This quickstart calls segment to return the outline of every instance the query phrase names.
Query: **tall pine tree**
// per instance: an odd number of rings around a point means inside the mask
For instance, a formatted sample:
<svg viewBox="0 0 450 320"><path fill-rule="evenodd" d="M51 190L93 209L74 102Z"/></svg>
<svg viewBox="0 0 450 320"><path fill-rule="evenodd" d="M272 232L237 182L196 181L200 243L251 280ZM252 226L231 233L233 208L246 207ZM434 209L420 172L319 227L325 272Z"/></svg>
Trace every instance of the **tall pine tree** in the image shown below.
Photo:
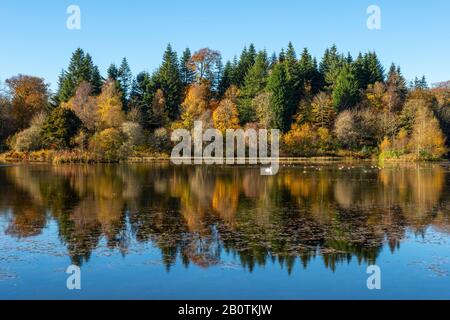
<svg viewBox="0 0 450 320"><path fill-rule="evenodd" d="M251 122L255 120L255 113L252 107L252 100L265 88L267 81L268 72L269 64L266 51L262 51L258 53L258 54L253 65L248 72L246 76L244 81L244 85L241 91L241 98L238 107L241 124L245 124Z"/></svg>
<svg viewBox="0 0 450 320"><path fill-rule="evenodd" d="M333 93L333 105L336 111L342 111L354 107L358 103L359 99L359 84L356 78L355 73L351 65L346 64L341 70L335 82Z"/></svg>
<svg viewBox="0 0 450 320"><path fill-rule="evenodd" d="M63 71L59 79L59 86L57 96L57 103L66 102L75 95L76 90L83 81L89 82L92 86L94 95L100 93L103 80L100 74L98 67L94 65L92 58L89 54L85 54L81 48L78 48L73 54L67 71Z"/></svg>
<svg viewBox="0 0 450 320"><path fill-rule="evenodd" d="M180 70L183 86L186 87L193 83L195 79L195 73L190 64L190 63L192 56L191 52L189 48L186 48L182 55L181 59L180 60Z"/></svg>
<svg viewBox="0 0 450 320"><path fill-rule="evenodd" d="M267 87L267 91L271 94L271 102L270 100L271 113L273 116L271 120L271 128L279 129L285 132L289 129L291 121L291 112L289 109L290 99L289 88L289 84L286 73L286 67L281 63L279 63L274 66L270 75L268 79Z"/></svg>
<svg viewBox="0 0 450 320"><path fill-rule="evenodd" d="M157 79L158 87L163 91L166 102L166 106L168 110L169 117L173 120L177 119L180 113L179 107L181 103L183 95L183 86L176 52L172 48L170 44L167 47L163 57L163 62L157 73Z"/></svg>

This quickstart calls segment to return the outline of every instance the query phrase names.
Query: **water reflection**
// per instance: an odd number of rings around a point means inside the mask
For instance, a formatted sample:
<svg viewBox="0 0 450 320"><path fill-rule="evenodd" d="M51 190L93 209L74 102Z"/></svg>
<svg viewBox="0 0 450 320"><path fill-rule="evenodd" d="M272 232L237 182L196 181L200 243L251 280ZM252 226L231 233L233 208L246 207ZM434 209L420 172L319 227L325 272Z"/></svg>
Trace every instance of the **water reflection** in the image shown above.
<svg viewBox="0 0 450 320"><path fill-rule="evenodd" d="M439 165L405 165L388 167L381 169L367 165L352 167L341 165L297 167L286 167L275 177L262 177L258 168L214 167L173 167L168 162L148 165L62 166L13 166L0 168L0 213L9 222L4 231L9 237L22 238L35 236L41 233L49 221L57 221L60 239L66 247L73 263L80 265L89 260L91 254L102 238L106 239L109 248L119 250L125 257L134 241L146 243L150 242L160 249L167 270L178 261L187 266L191 263L206 268L220 263L222 253L228 252L238 256L242 266L251 272L256 265L264 265L268 262L278 262L291 273L296 258L300 258L305 268L313 257L321 256L326 267L334 270L338 264L356 258L361 262L375 263L384 244L388 243L392 251L398 250L407 230L411 230L420 236L430 225L443 232L449 232L450 221L447 186L448 169Z"/></svg>

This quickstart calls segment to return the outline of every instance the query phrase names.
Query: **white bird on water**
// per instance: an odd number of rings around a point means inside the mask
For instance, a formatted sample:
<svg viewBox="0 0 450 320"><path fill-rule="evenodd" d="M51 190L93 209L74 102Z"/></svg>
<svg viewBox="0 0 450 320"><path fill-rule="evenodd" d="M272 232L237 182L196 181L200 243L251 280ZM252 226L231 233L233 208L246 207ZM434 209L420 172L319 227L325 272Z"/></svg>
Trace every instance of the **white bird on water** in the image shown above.
<svg viewBox="0 0 450 320"><path fill-rule="evenodd" d="M273 174L273 170L272 167L267 167L269 168L265 168L265 173L268 174L272 175Z"/></svg>

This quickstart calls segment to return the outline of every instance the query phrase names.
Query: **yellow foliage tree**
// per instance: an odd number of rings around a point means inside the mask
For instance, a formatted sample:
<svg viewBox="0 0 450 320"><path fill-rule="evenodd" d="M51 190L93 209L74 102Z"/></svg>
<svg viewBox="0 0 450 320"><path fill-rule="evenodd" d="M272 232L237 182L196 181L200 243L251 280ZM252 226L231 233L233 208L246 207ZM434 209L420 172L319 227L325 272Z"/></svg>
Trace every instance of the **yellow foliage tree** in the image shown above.
<svg viewBox="0 0 450 320"><path fill-rule="evenodd" d="M415 153L417 159L424 160L435 160L441 158L447 151L445 144L446 139L441 129L438 121L434 116L431 110L425 107L421 107L417 111L414 122L413 129L409 146L411 152Z"/></svg>
<svg viewBox="0 0 450 320"><path fill-rule="evenodd" d="M379 147L381 152L386 152L391 151L392 147L392 144L389 138L387 137L385 137L382 142L381 142Z"/></svg>
<svg viewBox="0 0 450 320"><path fill-rule="evenodd" d="M310 124L307 123L302 125L297 124L293 124L290 131L285 134L283 138L284 145L289 153L296 156L308 156L313 152L314 148L315 135Z"/></svg>
<svg viewBox="0 0 450 320"><path fill-rule="evenodd" d="M373 108L379 110L383 110L384 108L384 101L385 97L386 89L384 84L380 82L377 82L373 84L369 84L369 85L365 93L365 95L367 107Z"/></svg>
<svg viewBox="0 0 450 320"><path fill-rule="evenodd" d="M99 117L103 127L107 128L111 127L118 128L122 125L125 120L125 115L122 109L121 95L114 81L109 81L104 84L101 94L98 96L97 100Z"/></svg>
<svg viewBox="0 0 450 320"><path fill-rule="evenodd" d="M331 127L336 117L336 113L333 107L333 101L331 95L326 93L322 92L315 96L311 104L311 116L315 124L322 128Z"/></svg>
<svg viewBox="0 0 450 320"><path fill-rule="evenodd" d="M200 84L195 84L190 86L187 92L186 97L184 101L181 106L182 112L181 119L176 123L174 123L173 128L192 128L194 123L209 107L209 87L205 82Z"/></svg>
<svg viewBox="0 0 450 320"><path fill-rule="evenodd" d="M238 109L236 104L233 100L233 98L230 94L224 96L227 96L221 101L219 105L213 113L213 117L214 127L224 133L228 129L239 129L239 118Z"/></svg>

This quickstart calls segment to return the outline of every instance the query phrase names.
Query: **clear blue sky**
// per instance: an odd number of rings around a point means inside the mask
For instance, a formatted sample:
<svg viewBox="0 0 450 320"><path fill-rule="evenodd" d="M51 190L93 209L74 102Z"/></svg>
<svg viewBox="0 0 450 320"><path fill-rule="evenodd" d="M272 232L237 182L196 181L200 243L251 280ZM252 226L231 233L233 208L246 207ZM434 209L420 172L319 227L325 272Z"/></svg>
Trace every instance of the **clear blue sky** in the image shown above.
<svg viewBox="0 0 450 320"><path fill-rule="evenodd" d="M193 51L202 47L209 47L220 51L226 60L241 52L243 46L252 42L259 48L266 48L269 52L278 51L292 41L298 52L305 46L320 59L325 48L334 43L343 51L356 55L359 51L376 50L386 68L393 62L400 64L407 79L425 74L430 82L450 80L449 52L450 48L450 0L309 0L233 0L219 1L145 0L111 1L100 0L42 1L0 0L0 81L18 73L42 76L55 88L58 76L62 68L66 68L71 54L77 47L81 47L91 54L103 73L111 62L119 63L122 57L127 56L134 74L144 70L153 71L160 62L163 51L169 41L179 53L188 45ZM66 9L71 3L81 7L82 30L71 31L66 28ZM366 28L367 6L377 4L382 10L382 29L374 31Z"/></svg>

